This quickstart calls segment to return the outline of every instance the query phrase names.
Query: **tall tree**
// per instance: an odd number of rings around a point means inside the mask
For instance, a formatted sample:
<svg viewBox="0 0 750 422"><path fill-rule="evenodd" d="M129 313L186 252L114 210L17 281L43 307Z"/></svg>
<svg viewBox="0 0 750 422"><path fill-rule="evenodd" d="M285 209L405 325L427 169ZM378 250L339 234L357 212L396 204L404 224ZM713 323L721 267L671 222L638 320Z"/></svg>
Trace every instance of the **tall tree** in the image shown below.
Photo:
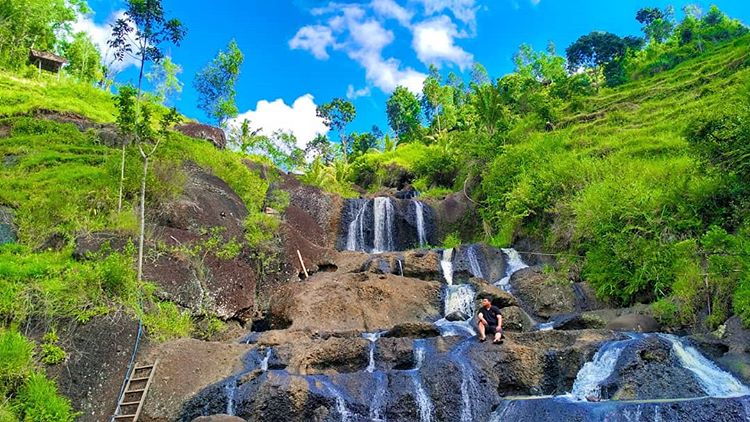
<svg viewBox="0 0 750 422"><path fill-rule="evenodd" d="M119 61L123 61L127 56L139 61L138 96L140 98L145 67L148 62L158 62L165 57L160 46L167 41L178 46L186 34L186 30L183 24L177 19L166 19L161 0L127 0L125 16L115 21L112 27L112 34L108 44L113 50L114 57Z"/></svg>
<svg viewBox="0 0 750 422"><path fill-rule="evenodd" d="M355 119L356 115L356 109L352 103L341 98L335 98L328 103L323 104L317 107L316 112L317 116L323 119L326 126L338 132L344 154L346 156L348 150L347 145L347 139L345 131L345 127Z"/></svg>
<svg viewBox="0 0 750 422"><path fill-rule="evenodd" d="M146 76L147 80L155 87L155 94L159 101L165 104L169 104L172 97L177 96L182 92L184 84L179 80L178 76L182 71L182 67L172 61L171 56L167 56L162 60L156 64Z"/></svg>
<svg viewBox="0 0 750 422"><path fill-rule="evenodd" d="M137 99L140 100L142 92L142 83L146 63L153 62L158 62L165 56L160 46L167 41L178 46L187 31L178 19L167 19L160 0L127 0L126 8L124 17L116 20L112 27L112 34L108 43L116 60L122 61L127 57L132 57L140 63L137 93ZM118 200L118 213L122 208L122 195L125 171L125 151L126 143L123 141L121 156L120 196ZM138 134L136 133L136 144L138 141ZM138 107L134 110L138 115Z"/></svg>
<svg viewBox="0 0 750 422"><path fill-rule="evenodd" d="M307 143L305 150L306 155L315 160L316 159L320 160L323 164L328 165L335 159L335 152L328 137L319 133L315 138Z"/></svg>
<svg viewBox="0 0 750 422"><path fill-rule="evenodd" d="M406 88L402 86L398 86L386 102L386 109L389 125L399 137L399 142L406 140L401 138L408 138L420 127L420 118L421 110L420 103L417 97Z"/></svg>
<svg viewBox="0 0 750 422"><path fill-rule="evenodd" d="M199 95L198 107L206 113L217 124L224 127L228 119L237 116L238 110L235 100L236 94L236 85L244 59L244 57L235 40L231 40L225 51L219 51L216 57L197 74L194 82L194 86Z"/></svg>
<svg viewBox="0 0 750 422"><path fill-rule="evenodd" d="M642 8L636 12L636 20L643 25L642 29L647 38L653 40L658 43L664 42L671 34L674 28L674 23L673 21L674 13L673 7L669 6L663 10L655 7Z"/></svg>
<svg viewBox="0 0 750 422"><path fill-rule="evenodd" d="M640 48L641 40L636 37L628 37L622 38L612 33L596 31L580 37L566 49L568 66L571 71L576 71L582 67L602 67L607 82L610 86L622 83L624 78L622 62L626 55L628 50Z"/></svg>
<svg viewBox="0 0 750 422"><path fill-rule="evenodd" d="M70 62L66 68L67 73L82 81L91 83L98 82L103 78L101 54L88 35L84 32L80 32L75 34L70 41L63 42L61 49L65 58Z"/></svg>

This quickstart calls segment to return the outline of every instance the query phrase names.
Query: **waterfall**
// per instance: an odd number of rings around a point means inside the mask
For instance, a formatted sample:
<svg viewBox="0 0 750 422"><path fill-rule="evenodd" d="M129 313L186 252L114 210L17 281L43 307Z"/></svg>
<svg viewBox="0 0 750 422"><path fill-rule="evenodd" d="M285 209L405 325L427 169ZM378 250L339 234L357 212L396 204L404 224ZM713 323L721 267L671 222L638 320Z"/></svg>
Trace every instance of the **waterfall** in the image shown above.
<svg viewBox="0 0 750 422"><path fill-rule="evenodd" d="M425 353L424 339L414 340L414 349L415 367L411 375L415 390L415 398L419 410L420 422L431 422L431 418L433 409L433 405L429 396L424 389L421 382L419 371L421 368L424 361Z"/></svg>
<svg viewBox="0 0 750 422"><path fill-rule="evenodd" d="M369 348L369 360L368 365L365 372L372 373L375 371L375 361L374 359L375 345L378 339L382 336L383 332L375 332L373 333L363 333L362 337L370 341Z"/></svg>
<svg viewBox="0 0 750 422"><path fill-rule="evenodd" d="M398 264L400 272L400 276L402 277L404 276L403 267L401 259L397 259Z"/></svg>
<svg viewBox="0 0 750 422"><path fill-rule="evenodd" d="M440 263L443 274L447 284L452 286L453 282L453 274L452 257L453 249L449 248L443 250L442 254L441 263Z"/></svg>
<svg viewBox="0 0 750 422"><path fill-rule="evenodd" d="M611 375L620 356L625 347L633 341L633 338L624 340L605 343L597 352L591 362L585 363L578 373L573 386L571 394L573 398L580 400L585 400L590 397L601 398L601 389L600 384Z"/></svg>
<svg viewBox="0 0 750 422"><path fill-rule="evenodd" d="M473 276L480 278L484 278L482 270L477 254L477 245L470 245L466 250L465 255L469 263L470 268L470 272L471 272Z"/></svg>
<svg viewBox="0 0 750 422"><path fill-rule="evenodd" d="M694 374L708 396L713 397L735 397L739 396L750 395L750 389L737 380L735 377L719 368L711 361L704 356L693 347L685 343L685 341L675 336L666 334L658 334L658 336L670 342L672 346L672 351L677 357L682 365Z"/></svg>
<svg viewBox="0 0 750 422"><path fill-rule="evenodd" d="M374 375L376 380L375 393L370 408L369 416L372 421L379 422L385 421L385 416L381 413L387 387L387 379L385 373L378 371Z"/></svg>
<svg viewBox="0 0 750 422"><path fill-rule="evenodd" d="M378 197L374 199L373 207L374 209L374 248L373 252L378 253L387 251L391 251L395 249L393 238L394 228L394 216L395 212L391 199L387 197Z"/></svg>
<svg viewBox="0 0 750 422"><path fill-rule="evenodd" d="M424 204L419 201L414 201L416 214L417 230L419 246L425 245L427 243L425 230L424 217Z"/></svg>
<svg viewBox="0 0 750 422"><path fill-rule="evenodd" d="M335 385L331 383L328 379L323 379L322 384L326 387L329 392L335 399L336 405L336 409L341 417L341 422L346 422L350 421L352 415L348 408L344 397L341 392L337 389Z"/></svg>
<svg viewBox="0 0 750 422"><path fill-rule="evenodd" d="M460 358L455 361L460 366L462 379L461 384L462 407L461 416L461 422L471 422L474 420L472 410L472 398L479 396L480 392L472 369L469 364Z"/></svg>
<svg viewBox="0 0 750 422"><path fill-rule="evenodd" d="M474 303L476 292L472 285L465 284L461 284L459 285L451 285L445 286L445 294L444 315L446 316L454 312L459 311L469 316L473 315L474 307Z"/></svg>
<svg viewBox="0 0 750 422"><path fill-rule="evenodd" d="M515 249L511 248L505 248L507 249L502 249L503 253L507 256L508 260L505 275L502 279L494 284L506 291L510 291L510 280L512 275L516 272L520 270L529 267L523 261L521 256Z"/></svg>
<svg viewBox="0 0 750 422"><path fill-rule="evenodd" d="M356 209L356 214L354 219L349 223L347 237L346 250L353 251L363 251L366 249L365 240L365 223L366 225L365 217L367 208L369 201L367 200L350 201L350 207Z"/></svg>
<svg viewBox="0 0 750 422"><path fill-rule="evenodd" d="M235 410L236 392L237 380L233 377L226 383L225 387L227 399L226 414L230 416L235 416Z"/></svg>
<svg viewBox="0 0 750 422"><path fill-rule="evenodd" d="M262 372L264 372L268 371L268 367L270 358L272 353L272 348L269 347L266 352L265 357L261 360L260 364L260 368Z"/></svg>
<svg viewBox="0 0 750 422"><path fill-rule="evenodd" d="M476 332L474 327L471 323L472 319L465 321L449 321L443 318L434 323L440 332L441 336L445 337L450 336L476 336Z"/></svg>

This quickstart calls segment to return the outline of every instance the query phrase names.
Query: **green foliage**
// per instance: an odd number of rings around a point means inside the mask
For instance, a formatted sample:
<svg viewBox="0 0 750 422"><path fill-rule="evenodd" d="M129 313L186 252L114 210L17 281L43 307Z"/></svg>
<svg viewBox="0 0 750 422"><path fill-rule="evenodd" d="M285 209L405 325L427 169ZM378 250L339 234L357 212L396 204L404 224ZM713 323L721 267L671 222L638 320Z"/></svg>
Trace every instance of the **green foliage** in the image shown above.
<svg viewBox="0 0 750 422"><path fill-rule="evenodd" d="M193 83L199 97L198 107L217 123L222 126L226 125L227 120L237 115L238 111L235 100L236 94L235 86L238 79L241 67L244 61L244 57L235 40L231 40L225 51L219 51L216 57L197 74Z"/></svg>
<svg viewBox="0 0 750 422"><path fill-rule="evenodd" d="M51 52L70 31L70 24L74 22L78 13L85 13L88 9L85 1L77 0L70 1L54 0L15 0L0 2L0 66L7 68L17 69L24 65L28 58L29 49L33 49Z"/></svg>
<svg viewBox="0 0 750 422"><path fill-rule="evenodd" d="M33 357L34 343L28 340L15 330L0 329L0 393L4 396L20 387L27 379L30 375L33 367Z"/></svg>
<svg viewBox="0 0 750 422"><path fill-rule="evenodd" d="M455 232L451 233L448 233L444 238L442 243L442 247L445 249L454 248L461 245L461 240L459 234Z"/></svg>
<svg viewBox="0 0 750 422"><path fill-rule="evenodd" d="M67 73L82 82L94 83L101 81L103 77L102 70L102 58L97 47L93 43L90 37L85 32L79 32L73 36L73 40L64 42L61 49L64 57L68 59L69 63L64 69Z"/></svg>
<svg viewBox="0 0 750 422"><path fill-rule="evenodd" d="M653 303L651 307L654 317L661 325L669 327L677 325L678 321L678 309L676 304L671 299L663 298Z"/></svg>
<svg viewBox="0 0 750 422"><path fill-rule="evenodd" d="M41 361L45 364L50 365L55 365L64 361L66 357L66 352L56 343L60 340L55 330L53 329L45 334L41 345L42 351Z"/></svg>
<svg viewBox="0 0 750 422"><path fill-rule="evenodd" d="M184 84L178 79L178 75L182 72L182 67L172 61L171 56L167 56L159 61L146 76L147 80L156 87L155 95L158 101L165 104L169 104L172 98L178 96L182 92Z"/></svg>
<svg viewBox="0 0 750 422"><path fill-rule="evenodd" d="M24 421L45 422L73 422L77 415L73 410L69 400L58 394L57 387L53 381L48 379L41 373L32 373L25 384L20 388L16 402L16 408Z"/></svg>
<svg viewBox="0 0 750 422"><path fill-rule="evenodd" d="M733 307L734 313L740 317L745 327L750 329L750 279L744 277L735 291L733 297Z"/></svg>
<svg viewBox="0 0 750 422"><path fill-rule="evenodd" d="M277 217L260 212L249 213L245 220L245 240L250 248L254 248L260 246L265 242L270 241L273 237L279 226L280 222Z"/></svg>
<svg viewBox="0 0 750 422"><path fill-rule="evenodd" d="M193 324L188 311L180 311L174 303L170 302L155 302L142 316L143 323L149 335L154 341L161 342L189 336L193 330Z"/></svg>
<svg viewBox="0 0 750 422"><path fill-rule="evenodd" d="M389 125L399 138L399 142L408 142L417 139L420 125L421 108L420 103L416 96L403 86L398 86L391 95L386 103L386 109Z"/></svg>
<svg viewBox="0 0 750 422"><path fill-rule="evenodd" d="M352 165L343 160L335 160L329 165L325 165L321 157L317 157L308 167L306 171L300 178L301 182L320 188L325 191L337 194L347 198L353 198L359 195L353 188L349 181L352 171Z"/></svg>

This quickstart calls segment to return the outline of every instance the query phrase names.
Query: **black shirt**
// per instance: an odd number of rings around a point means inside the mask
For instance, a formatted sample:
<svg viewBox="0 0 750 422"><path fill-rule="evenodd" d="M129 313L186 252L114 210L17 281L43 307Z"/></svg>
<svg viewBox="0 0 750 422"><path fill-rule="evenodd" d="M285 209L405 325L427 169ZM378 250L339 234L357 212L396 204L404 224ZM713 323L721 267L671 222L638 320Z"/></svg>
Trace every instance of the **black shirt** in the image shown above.
<svg viewBox="0 0 750 422"><path fill-rule="evenodd" d="M492 306L488 309L481 307L478 313L482 314L485 320L491 326L498 326L498 320L497 315L501 313L500 309L496 306Z"/></svg>

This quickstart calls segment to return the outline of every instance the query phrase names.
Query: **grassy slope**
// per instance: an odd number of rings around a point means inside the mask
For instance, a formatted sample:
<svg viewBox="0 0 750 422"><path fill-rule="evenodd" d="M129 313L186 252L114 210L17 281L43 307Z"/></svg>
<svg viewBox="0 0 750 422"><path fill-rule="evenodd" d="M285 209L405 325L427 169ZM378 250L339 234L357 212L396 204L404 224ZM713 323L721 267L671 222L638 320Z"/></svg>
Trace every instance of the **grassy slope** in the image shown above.
<svg viewBox="0 0 750 422"><path fill-rule="evenodd" d="M684 134L689 124L704 114L711 114L739 101L746 95L750 72L750 37L746 36L660 74L612 89L606 89L584 101L582 110L567 115L558 129L552 132L513 133L515 143L506 146L486 172L483 188L488 197L484 213L500 234L494 239L499 244L508 244L514 233L525 233L544 239L548 249L572 254L567 263L583 269L583 277L594 283L602 296L624 301L667 295L679 284L700 283L700 258L695 253L695 245L712 224L723 221L722 177L704 166L692 155ZM728 315L724 313L715 317L719 322Z"/></svg>
<svg viewBox="0 0 750 422"><path fill-rule="evenodd" d="M35 374L42 371L48 348L17 338L17 331L28 320L45 323L53 330L57 320L71 318L83 322L116 306L125 306L143 316L139 301L150 296L151 287L136 284L132 269L133 250L98 260L79 263L72 259L72 249L76 235L99 230L135 233L137 226L135 211L139 189L141 164L135 150L128 151L125 190L125 213L116 213L119 174L120 150L102 145L94 133L81 133L75 126L19 116L40 108L80 114L99 123L112 123L116 117L111 95L85 85L52 79L26 80L0 71L0 132L6 131L6 137L0 137L0 205L14 209L19 233L19 244L0 246L0 361L20 361L16 368L0 366L0 421L13 412L18 418L31 417L39 403L16 398L7 403L2 397L9 397L35 386L51 393L37 398L42 403L48 402L60 406L51 420L67 420L69 412ZM259 214L269 185L243 163L244 157L233 152L216 150L210 143L188 138L179 134L171 134L158 150L147 186L149 201L161 201L179 193L185 180L178 163L189 159L227 181L245 202L253 217ZM169 304L158 304L144 320L154 336L161 338L190 334L190 320ZM59 252L38 250L54 234L64 239L65 247Z"/></svg>

